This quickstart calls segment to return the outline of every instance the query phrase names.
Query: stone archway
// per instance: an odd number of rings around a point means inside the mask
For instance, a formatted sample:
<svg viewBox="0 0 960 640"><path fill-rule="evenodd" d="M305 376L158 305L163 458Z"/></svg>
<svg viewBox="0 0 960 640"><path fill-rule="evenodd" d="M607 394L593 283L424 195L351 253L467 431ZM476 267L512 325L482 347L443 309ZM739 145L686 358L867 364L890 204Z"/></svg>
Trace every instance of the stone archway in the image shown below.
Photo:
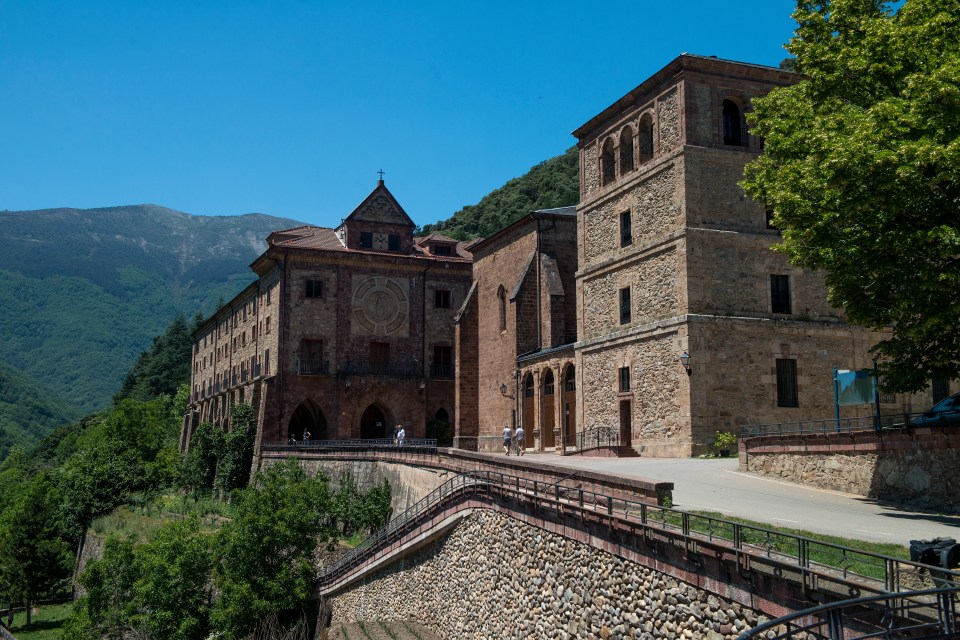
<svg viewBox="0 0 960 640"><path fill-rule="evenodd" d="M360 434L360 439L383 439L389 437L391 429L387 423L387 419L383 411L375 404L370 404L364 411L361 417Z"/></svg>
<svg viewBox="0 0 960 640"><path fill-rule="evenodd" d="M534 419L535 413L535 389L534 380L532 374L527 373L524 379L523 390L523 401L522 406L525 447L529 449L533 448L535 444L534 433L535 423Z"/></svg>
<svg viewBox="0 0 960 640"><path fill-rule="evenodd" d="M327 421L321 408L315 400L308 398L298 405L291 417L288 427L288 437L300 440L307 431L311 434L310 440L324 440L329 439Z"/></svg>
<svg viewBox="0 0 960 640"><path fill-rule="evenodd" d="M555 426L555 382L552 369L547 368L542 376L541 389L541 435L544 448L553 448L556 446L554 430Z"/></svg>
<svg viewBox="0 0 960 640"><path fill-rule="evenodd" d="M562 378L562 426L565 438L566 447L572 447L576 445L576 394L575 367L573 364L569 364L564 371Z"/></svg>

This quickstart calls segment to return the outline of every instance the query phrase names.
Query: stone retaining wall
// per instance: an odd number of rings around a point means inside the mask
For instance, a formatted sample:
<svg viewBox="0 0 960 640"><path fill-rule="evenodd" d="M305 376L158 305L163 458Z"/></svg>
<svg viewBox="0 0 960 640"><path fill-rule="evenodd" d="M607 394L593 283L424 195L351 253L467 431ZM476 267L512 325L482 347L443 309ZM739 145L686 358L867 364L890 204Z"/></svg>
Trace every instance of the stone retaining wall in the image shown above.
<svg viewBox="0 0 960 640"><path fill-rule="evenodd" d="M733 640L739 632L765 618L747 608L724 600L684 582L613 555L490 510L479 509L445 537L329 599L335 625L363 620L415 620L433 629L443 638L643 638Z"/></svg>
<svg viewBox="0 0 960 640"><path fill-rule="evenodd" d="M844 492L912 507L960 514L960 506L954 482L960 473L960 432L921 428L877 435L872 431L807 435L758 437L740 441L740 469L760 475L776 477L800 484Z"/></svg>

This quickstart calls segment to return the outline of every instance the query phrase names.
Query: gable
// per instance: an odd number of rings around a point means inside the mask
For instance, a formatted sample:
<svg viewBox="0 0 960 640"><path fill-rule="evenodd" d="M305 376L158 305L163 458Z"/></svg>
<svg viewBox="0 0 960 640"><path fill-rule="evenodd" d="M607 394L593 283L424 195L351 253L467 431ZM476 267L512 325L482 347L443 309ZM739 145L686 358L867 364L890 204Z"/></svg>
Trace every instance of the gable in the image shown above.
<svg viewBox="0 0 960 640"><path fill-rule="evenodd" d="M377 186L365 200L346 218L346 222L361 222L391 225L401 225L415 228L415 225L381 180Z"/></svg>

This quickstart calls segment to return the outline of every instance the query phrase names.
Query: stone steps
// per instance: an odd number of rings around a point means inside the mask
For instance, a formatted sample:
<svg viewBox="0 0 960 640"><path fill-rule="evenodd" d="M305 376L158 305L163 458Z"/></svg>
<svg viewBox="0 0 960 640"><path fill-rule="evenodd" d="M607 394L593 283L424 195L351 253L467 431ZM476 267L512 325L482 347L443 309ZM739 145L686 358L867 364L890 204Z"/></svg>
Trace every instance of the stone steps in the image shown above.
<svg viewBox="0 0 960 640"><path fill-rule="evenodd" d="M440 640L436 634L417 623L409 621L363 621L350 623L334 623L331 627L327 636L327 640Z"/></svg>

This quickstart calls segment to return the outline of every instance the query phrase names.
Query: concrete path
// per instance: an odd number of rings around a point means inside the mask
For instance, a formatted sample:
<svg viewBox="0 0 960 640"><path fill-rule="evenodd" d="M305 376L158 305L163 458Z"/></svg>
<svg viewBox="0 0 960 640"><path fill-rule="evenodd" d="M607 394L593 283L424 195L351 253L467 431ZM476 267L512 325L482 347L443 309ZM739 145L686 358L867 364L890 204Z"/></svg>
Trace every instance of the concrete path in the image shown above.
<svg viewBox="0 0 960 640"><path fill-rule="evenodd" d="M598 458L529 453L521 459L578 469L584 469L674 483L673 501L677 509L717 512L781 526L869 541L908 545L911 539L942 537L960 538L960 517L910 511L853 495L810 488L787 482L739 472L737 459Z"/></svg>

